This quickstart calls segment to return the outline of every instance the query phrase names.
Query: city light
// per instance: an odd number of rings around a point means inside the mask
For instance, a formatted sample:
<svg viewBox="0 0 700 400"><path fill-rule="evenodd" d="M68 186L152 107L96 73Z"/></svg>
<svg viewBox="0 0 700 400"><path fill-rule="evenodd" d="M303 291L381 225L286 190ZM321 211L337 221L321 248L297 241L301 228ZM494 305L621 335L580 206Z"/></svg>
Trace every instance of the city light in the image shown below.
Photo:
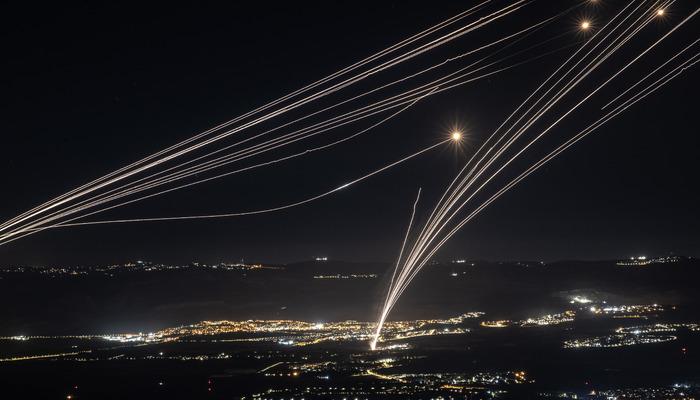
<svg viewBox="0 0 700 400"><path fill-rule="evenodd" d="M700 260L691 245L694 186L686 168L654 155L672 154L691 164L695 152L642 151L629 143L658 142L658 117L674 123L662 129L664 145L672 135L694 139L693 84L699 63L697 31L700 7L668 1L495 2L480 0L464 5L354 7L349 5L240 8L167 10L167 19L123 24L144 10L72 7L58 17L62 30L43 22L42 7L25 12L36 20L28 36L25 18L17 18L9 28L12 105L4 160L6 214L0 222L0 249L33 235L85 229L83 236L70 234L48 248L43 238L3 253L0 268L0 294L7 309L0 335L0 359L6 396L22 391L22 398L222 398L254 400L399 400L520 399L549 400L700 399L700 379L696 371L700 338L699 297L695 282ZM608 131L587 150L600 150L615 163L597 162L596 155L569 159L580 164L542 178L538 186L519 191L498 210L491 205L538 171L557 169L551 161L602 127ZM654 178L599 180L630 160L645 162ZM642 195L664 199L630 210L642 215L632 222L619 211ZM180 131L233 107L238 113L190 134ZM636 104L673 81L677 95L641 107ZM353 195L360 183L410 163L412 167ZM144 224L200 220L174 229L137 229ZM595 224L580 235L557 214ZM559 196L555 187L562 179L578 189L583 195ZM77 48L107 48L114 61ZM140 207L147 200L181 190L182 195ZM626 129L613 119L632 112ZM554 221L554 232L542 232L542 222ZM184 26L192 38L172 35ZM170 41L165 53L149 50ZM91 237L102 226L105 238ZM632 133L610 140L618 130Z"/></svg>

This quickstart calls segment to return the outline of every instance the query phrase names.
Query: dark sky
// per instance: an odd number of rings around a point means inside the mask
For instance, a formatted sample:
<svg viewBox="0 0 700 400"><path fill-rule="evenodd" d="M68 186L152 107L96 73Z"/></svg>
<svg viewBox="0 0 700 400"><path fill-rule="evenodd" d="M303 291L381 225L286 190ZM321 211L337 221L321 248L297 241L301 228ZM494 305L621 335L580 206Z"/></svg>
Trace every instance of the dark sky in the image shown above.
<svg viewBox="0 0 700 400"><path fill-rule="evenodd" d="M173 2L159 7L121 4L89 4L54 8L34 5L4 6L0 28L3 57L3 83L0 116L3 191L0 197L0 213L3 220L88 181L307 84L463 10L464 2L340 2L231 2L214 6ZM318 202L287 211L265 215L216 220L70 228L49 231L0 247L0 265L102 264L137 259L168 262L248 260L288 262L322 255L344 260L391 260L397 253L417 188L422 187L425 195L417 214L424 217L468 155L563 59L560 54L429 99L367 135L315 156L229 178L119 210L105 217L145 217L241 211L279 205L319 193L442 139L455 120L467 127L468 139L462 153L444 147ZM503 197L462 230L439 254L439 258L502 259L590 259L669 254L700 255L698 167L698 72L693 70L602 128ZM571 31L584 14L603 22L625 2L607 1L603 6L582 8L552 25L552 31ZM657 36L692 10L694 2L680 0L651 33ZM500 26L538 20L551 11L551 3L541 0ZM427 59L433 63L465 50L486 37L477 35L461 39ZM698 22L669 39L676 47L697 38ZM640 63L647 69L664 61L665 52ZM591 121L581 114L570 121L572 129ZM482 35L504 35L495 29Z"/></svg>

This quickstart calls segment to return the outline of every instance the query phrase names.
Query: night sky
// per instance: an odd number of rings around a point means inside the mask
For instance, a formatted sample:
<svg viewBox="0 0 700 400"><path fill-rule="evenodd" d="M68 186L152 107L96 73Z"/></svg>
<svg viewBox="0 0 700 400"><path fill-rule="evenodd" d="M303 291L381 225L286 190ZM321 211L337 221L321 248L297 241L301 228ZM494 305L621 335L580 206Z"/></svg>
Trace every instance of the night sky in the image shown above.
<svg viewBox="0 0 700 400"><path fill-rule="evenodd" d="M0 216L3 221L68 190L312 82L467 8L462 2L341 2L263 2L209 6L172 2L163 7L121 4L89 4L37 9L38 5L4 6L0 34L3 51L1 120L3 189L0 198ZM105 217L145 217L227 212L271 207L320 193L445 138L454 123L465 126L466 140L461 152L446 146L329 197L295 209L264 215L203 221L165 222L56 229L0 247L0 265L104 264L139 259L176 263L244 260L283 263L319 256L355 261L390 261L397 255L418 186L425 193L416 214L421 221L473 149L569 54L565 52L427 99L385 125L357 139L308 157L230 177L110 212ZM594 133L503 197L466 226L438 254L438 259L543 260L616 258L637 255L700 255L700 190L698 186L698 72L697 67ZM579 15L603 22L624 3L608 0L602 6L581 8L550 27L561 32L574 29ZM695 8L695 1L679 1L651 31L657 36ZM466 49L484 37L466 35L428 60L436 62ZM504 23L540 18L552 5L540 0ZM699 33L697 20L670 40L686 44ZM588 120L581 114L565 126L581 128ZM644 59L646 69L665 61L665 57Z"/></svg>

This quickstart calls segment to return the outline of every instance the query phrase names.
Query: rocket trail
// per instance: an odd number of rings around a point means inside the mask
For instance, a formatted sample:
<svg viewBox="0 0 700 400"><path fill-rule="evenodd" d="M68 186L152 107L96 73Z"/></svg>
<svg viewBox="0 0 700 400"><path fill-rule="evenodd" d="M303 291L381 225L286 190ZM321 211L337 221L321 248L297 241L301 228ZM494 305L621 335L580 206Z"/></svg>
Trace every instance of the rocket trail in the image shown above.
<svg viewBox="0 0 700 400"><path fill-rule="evenodd" d="M447 143L454 141L450 138L429 146L382 167L320 194L298 201L280 206L258 210L230 213L198 215L186 216L143 218L122 219L69 223L61 223L45 227L37 228L32 231L26 231L21 233L35 232L62 227L68 227L122 223L144 222L167 221L222 218L244 216L268 213L279 211L299 206L321 199L351 186L412 159L420 155ZM0 245L8 243L19 238L16 238L0 243Z"/></svg>
<svg viewBox="0 0 700 400"><path fill-rule="evenodd" d="M446 212L455 206L458 199L468 190L471 185L483 172L513 141L518 136L515 136L506 143L502 149L495 154L486 165L482 167L476 175L472 176L474 171L488 153L481 158L474 168L469 173L461 183L461 189L455 192L451 199L445 205L442 212L438 214L437 218L427 231L422 232L422 236L416 242L407 263L410 265L416 262L415 257L419 257L422 252L417 250L425 247L431 243L433 239L429 239L435 232L439 233L445 226L449 222L451 218L446 218ZM572 66L554 85L560 82L567 74L573 70ZM503 139L510 129L496 142L496 146ZM464 203L454 211L452 215L456 214L464 205ZM553 86L549 90L545 92L543 96L549 93L555 87ZM543 97L541 97L528 111L532 109ZM520 121L525 115L515 122ZM574 65L574 67L580 63L580 61ZM589 51L586 55L591 54ZM494 149L492 146L489 150Z"/></svg>
<svg viewBox="0 0 700 400"><path fill-rule="evenodd" d="M342 82L275 111L174 153L159 159L155 157L181 147L195 139L189 139L63 195L47 203L45 207L39 207L24 213L0 225L0 231L12 229L0 236L5 239L21 232L26 232L90 208L204 172L266 152L315 135L407 104L411 105L422 98L453 88L473 80L458 81L466 76L511 57L507 57L474 70L455 75L469 66L440 78L431 85L425 85L374 104L311 126L265 143L254 145L236 152L183 169L182 167L261 136L265 133L241 141L175 166L83 200L79 199L92 192L108 187L112 184L207 145L225 137L253 126L337 90L419 55L514 12L529 2L518 1L512 4L409 51L347 79ZM406 80L464 57L519 36L530 34L582 4L581 3L531 26L418 72L334 105L302 117L266 132L268 133L318 114L381 89ZM386 54L426 36L480 9L489 2L485 2L446 22L413 37L387 49ZM200 183L263 165L269 165L292 157L282 158L198 181ZM31 218L64 204L70 205L32 222ZM193 185L185 184L173 189L164 190L153 195L142 196L140 200ZM502 49L471 64L476 65L509 47L513 42ZM219 128L233 123L224 123L195 137L203 137ZM485 77L514 67L510 66L480 76ZM243 120L255 111L231 121ZM142 166L144 160L156 160ZM135 202L126 201L114 207ZM346 141L342 138L331 145ZM30 220L23 225L17 226L22 222ZM77 204L69 204L78 199ZM82 218L94 212L76 218ZM380 52L378 58L385 54Z"/></svg>
<svg viewBox="0 0 700 400"><path fill-rule="evenodd" d="M34 208L0 225L2 229L9 223L14 222L27 215L86 188L159 156L197 140L209 134L238 122L252 115L257 114L298 95L304 93L338 77L344 75L397 50L425 37L474 13L491 1L487 0L479 4L402 41L372 55L358 62L340 70L326 77L264 105L228 121L204 131L194 136L144 158L68 192L52 200Z"/></svg>
<svg viewBox="0 0 700 400"><path fill-rule="evenodd" d="M459 142L461 135L443 140L317 195L271 208L229 213L85 221L89 217L113 209L233 175L281 163L342 144L379 127L431 96L492 76L579 44L581 40L552 50L543 47L569 34L552 35L534 45L514 47L587 2L583 1L532 24L528 22L511 30L444 56L436 63L422 58L432 51L514 14L536 0L513 0L503 7L486 0L344 68L220 124L63 193L0 224L0 246L49 229L94 225L223 218L271 213L305 205L345 189L452 141ZM622 92L609 94L601 107L596 103L589 124L584 130L570 129L559 137L552 134L574 115L582 114L591 101L613 90L609 83L640 68L640 61L696 16L700 7L653 41L627 57L620 49L627 47L676 0L634 0L625 3L600 29L594 21L583 21L578 25L587 38L496 127L468 160L446 188L418 232L413 234L415 216L423 189L419 188L369 347L375 350L389 313L428 261L463 227L497 199L579 141L700 62L696 40L650 71L646 71ZM626 57L613 68L603 67L617 57ZM388 77L387 70L400 70L400 75ZM348 94L350 86L358 90Z"/></svg>
<svg viewBox="0 0 700 400"><path fill-rule="evenodd" d="M465 178L462 183L467 182L466 186L462 186L462 189L456 192L457 196L453 196L452 200L445 205L448 209L455 206L456 199L468 190L471 185L489 166L495 162L506 149L511 146L516 139L522 135L525 131L529 127L550 108L563 97L562 92L571 90L576 83L580 82L580 79L575 81L572 86L567 86L572 84L570 83L566 84L564 88L559 91L552 100L546 102L544 108L541 109L532 116L525 126L520 128L503 146L500 150L496 152L485 165L484 164L476 174L472 176L474 171L488 153L480 159ZM436 225L427 233L430 234L436 229L439 231L444 227L444 223L442 226ZM496 146L503 139L504 139L510 130L510 129L496 142ZM581 61L580 61L564 74L564 77L576 67ZM538 102L545 97L541 97L528 111L530 111ZM438 216L438 221L444 217L444 210L443 213ZM554 87L553 85L543 96L549 93ZM563 77L553 84L555 85L563 80ZM578 78L582 73L578 73L573 79ZM525 115L522 116L516 123L520 121ZM590 50L584 57L590 54ZM489 150L489 152L493 149L493 145ZM461 205L457 210L458 211L461 209ZM448 218L445 223L450 220ZM590 66L592 62L587 65ZM420 245L424 244L422 241ZM591 69L587 72L590 73ZM598 63L596 67L600 64Z"/></svg>
<svg viewBox="0 0 700 400"><path fill-rule="evenodd" d="M485 208L502 195L538 169L586 136L594 131L608 121L626 110L634 104L660 88L689 68L700 62L700 52L674 69L663 77L651 84L618 107L604 116L584 130L580 132L543 158L532 165L517 177L511 181L474 210L442 239L425 258L425 260L421 266L437 252L441 246L445 243L461 228ZM418 271L417 269L410 277L411 280ZM400 295L408 284L410 279L399 294Z"/></svg>
<svg viewBox="0 0 700 400"><path fill-rule="evenodd" d="M358 95L302 117L246 139L196 158L192 160L187 161L131 183L132 184L160 175L164 173L181 167L190 164L244 143L311 117L338 107L345 104L394 85L405 81L445 65L449 63L507 40L527 32L538 29L567 13L578 5L565 11L520 31L502 38L493 42L444 61L413 74ZM480 63L506 48L510 45L475 62L464 68L440 78L445 79ZM567 34L567 32L528 48L529 49L535 48L542 44L558 38ZM221 160L231 160L231 154L225 157L208 161L207 163L217 162ZM420 87L404 93L406 95L413 93L420 89L424 89L428 86L426 85ZM500 62L513 56L511 55L500 60ZM488 64L487 66L493 65L499 62L499 61ZM431 84L436 84L441 80L436 80ZM521 51L514 54L518 54L525 51Z"/></svg>
<svg viewBox="0 0 700 400"><path fill-rule="evenodd" d="M36 214L47 211L87 193L94 191L138 173L154 167L238 132L258 124L334 92L405 61L475 30L501 18L521 8L526 0L520 0L512 4L453 31L416 48L373 67L366 71L335 84L315 94L306 97L289 104L278 110L257 118L244 124L196 144L141 166L135 166L133 170L129 171L130 166L120 170L128 171L121 174L111 173L109 178L98 178L99 183L89 184L82 190L74 190L71 195L64 195L49 202L50 204L33 211L26 213L20 217L16 217L0 226L0 232ZM404 46L398 46L386 54L390 53ZM196 135L200 138L204 137L208 134ZM181 147L179 144L168 149ZM156 157L148 156L149 161ZM160 155L167 153L167 148ZM140 164L140 161L134 164Z"/></svg>
<svg viewBox="0 0 700 400"><path fill-rule="evenodd" d="M624 91L600 108L603 110L608 107L615 102L625 95L631 90L635 88L640 84L674 60L679 56L689 49L697 44L700 40L700 39L696 39L696 40L686 47L681 51L652 71L634 85Z"/></svg>
<svg viewBox="0 0 700 400"><path fill-rule="evenodd" d="M411 230L413 225L413 221L415 216L416 209L420 199L421 192L422 188L419 188L416 198L413 205L411 215L402 244L397 260L392 277L390 281L393 283L396 273L399 267L400 263L399 263L402 258L403 253Z"/></svg>
<svg viewBox="0 0 700 400"><path fill-rule="evenodd" d="M435 212L443 213L446 205L445 201L450 202L458 192L450 190L457 184L460 177L480 154L482 149L489 148L485 155L482 155L477 165L493 150L495 146L487 147L491 141L506 124L549 82L572 60L577 56L579 52L583 51L590 42L595 39L598 34L606 28L604 26L603 29L595 34L591 39L575 52L541 84L536 88L530 96L506 118L502 124L489 136L485 142L474 154L465 165L445 191L442 198L437 203L445 206L433 210L428 220L432 220L435 216ZM610 24L620 16L632 3L629 3L627 7L623 8L606 26ZM464 181L470 178L476 167L475 167L462 179ZM528 111L532 110L533 104ZM448 193L451 193L447 199ZM420 236L417 240L421 240Z"/></svg>
<svg viewBox="0 0 700 400"><path fill-rule="evenodd" d="M420 92L421 96L415 100L411 99L407 100L413 102L408 105L409 107L417 101L432 94L441 92L515 67L561 50L571 46L567 45L559 49L541 54L509 66L501 68L474 78L455 82L455 81L472 73L503 61L511 57L509 56L485 65L475 70L466 72L444 82L444 77L433 82L440 82L432 86L424 85L426 89ZM38 222L24 227L4 236L5 238L16 234L21 231L27 231L36 227L41 223L47 223L67 215L84 210L91 207L157 186L180 179L181 174L175 178L158 181L154 183L147 183L143 186L122 191L99 200L76 208L75 207L91 200L89 199L77 204L63 212L51 214ZM183 185L119 204L81 216L80 218L123 205L131 203L190 186L254 168L258 166L248 167ZM325 148L344 141L363 133L392 117L393 115L366 129L348 137L319 148ZM308 153L317 149L311 149L293 156L287 157L262 164L266 165ZM188 177L209 169L198 168L187 173ZM402 101L396 105L404 105L407 101ZM539 44L529 47L531 48L538 47ZM443 88L444 83L451 83ZM517 53L526 52L529 48Z"/></svg>
<svg viewBox="0 0 700 400"><path fill-rule="evenodd" d="M392 289L395 281L396 273L398 272L403 254L405 248L412 228L417 206L419 202L422 188L419 188L416 198L413 204L411 216L409 222L407 226L405 235L402 244L390 281L389 288L389 292ZM376 348L377 341L379 337L379 331L373 339L370 346L372 350L375 350ZM388 298L385 300L384 307L386 307ZM380 324L383 325L384 321L381 321Z"/></svg>
<svg viewBox="0 0 700 400"><path fill-rule="evenodd" d="M475 153L448 187L428 218L402 265L398 274L394 273L370 346L374 350L380 337L382 327L389 313L401 295L429 259L465 224L504 193L582 138L679 75L699 61L696 55L685 61L582 131L578 133L531 166L474 209L446 233L444 231L452 221L476 195L512 162L565 118L675 31L695 16L700 8L687 17L600 84L582 99L562 114L551 124L502 164L496 165L496 161L543 116L592 72L652 21L660 4L664 8L674 1L654 3L639 16L632 18L645 3L641 3L612 26L612 25L633 3L631 2L622 10L551 75L507 118ZM594 45L560 77L554 82L550 83L564 67L592 43L600 34L601 40ZM539 91L548 87L500 136L498 134ZM690 45L644 77L623 93L627 93L688 49ZM471 187L493 166L499 167L493 172L488 172L481 184L472 191ZM579 71L571 74L579 65L584 65ZM609 43L596 51L607 39ZM507 136L511 136L504 143L500 144ZM490 143L493 138L498 138L494 144ZM539 103L543 103L538 109L534 110ZM561 88L554 90L561 83ZM522 122L521 126L511 133Z"/></svg>
<svg viewBox="0 0 700 400"><path fill-rule="evenodd" d="M384 119L348 137L344 138L332 143L305 150L305 151L262 163L257 164L208 178L200 180L144 196L90 212L86 214L64 221L64 223L70 222L116 208L122 206L130 204L191 186L256 168L273 164L284 161L326 148L350 139L356 136L366 132L382 124L397 115L411 106L421 99L421 97L404 108ZM67 212L57 213L51 214L40 221L40 222L4 235L0 235L0 245L2 245L2 240L20 233L27 232L34 232L38 231L37 226L41 223L48 223L73 213L88 209L112 200L118 199L127 195L140 192L142 190L131 190L100 199L87 204L77 203L78 208L73 207ZM149 186L142 188L145 190L155 186ZM85 202L92 200L88 198Z"/></svg>
<svg viewBox="0 0 700 400"><path fill-rule="evenodd" d="M459 192L460 194L456 197L458 198L464 193L475 180L475 179L479 177L483 172L500 154L505 148L511 144L513 139L517 137L523 130L521 130L515 137L508 141L504 147L495 155L491 159L488 164L481 168L481 170L475 175L477 176L472 177L468 184L462 188ZM420 243L417 243L417 247L424 248L431 243L433 239L429 239L425 236ZM446 224L452 217L445 219L443 225L433 224L432 230L437 230L438 233L444 228ZM453 217L471 198L473 195L468 199L452 213ZM447 204L448 209L455 206L455 200ZM419 252L416 256L414 252L414 257L419 257L423 252ZM414 263L417 261L414 259L408 261L408 263ZM426 245L425 240L429 240ZM555 84L562 80L561 79L555 83ZM585 55L591 54L590 52ZM571 71L571 68L567 73ZM480 189L480 188L476 190L478 191ZM444 214L440 216L441 218ZM497 173L501 171L499 170ZM580 62L575 65L580 63ZM551 100L550 103L551 105Z"/></svg>
<svg viewBox="0 0 700 400"><path fill-rule="evenodd" d="M531 142L522 150L514 157L503 165L489 180L499 173L512 161L526 149L530 146L555 125L570 113L574 109L584 102L604 86L604 83L585 98L585 99L580 102L556 121L536 138ZM476 175L477 179L485 169L489 167L502 152L506 148L504 148L490 160L488 164L482 168L482 170ZM517 136L521 135L521 132L528 128L530 125L523 127L520 132L518 132ZM475 190L478 192L485 184ZM469 185L463 189L463 192L467 190ZM473 197L475 193L465 202L465 203ZM510 146L510 141L506 146ZM600 62L596 64L596 66L600 64ZM606 83L610 81L610 79L605 82ZM610 55L611 54L607 54L606 57ZM589 71L586 75L591 72ZM569 88L567 91L571 89Z"/></svg>

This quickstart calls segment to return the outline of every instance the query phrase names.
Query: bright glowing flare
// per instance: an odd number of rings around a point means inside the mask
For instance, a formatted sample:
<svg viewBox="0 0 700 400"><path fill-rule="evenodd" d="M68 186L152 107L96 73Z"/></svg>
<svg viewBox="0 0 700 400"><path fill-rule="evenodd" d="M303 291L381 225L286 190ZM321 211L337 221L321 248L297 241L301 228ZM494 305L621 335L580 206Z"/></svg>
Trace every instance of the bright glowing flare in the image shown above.
<svg viewBox="0 0 700 400"><path fill-rule="evenodd" d="M452 140L456 142L457 142L461 141L462 137L462 132L458 131L454 131L451 135Z"/></svg>
<svg viewBox="0 0 700 400"><path fill-rule="evenodd" d="M658 15L656 16L663 16L665 12L664 9L661 9L657 10L656 14Z"/></svg>
<svg viewBox="0 0 700 400"><path fill-rule="evenodd" d="M590 21L584 21L582 22L581 22L580 26L582 30L588 30L591 26Z"/></svg>

